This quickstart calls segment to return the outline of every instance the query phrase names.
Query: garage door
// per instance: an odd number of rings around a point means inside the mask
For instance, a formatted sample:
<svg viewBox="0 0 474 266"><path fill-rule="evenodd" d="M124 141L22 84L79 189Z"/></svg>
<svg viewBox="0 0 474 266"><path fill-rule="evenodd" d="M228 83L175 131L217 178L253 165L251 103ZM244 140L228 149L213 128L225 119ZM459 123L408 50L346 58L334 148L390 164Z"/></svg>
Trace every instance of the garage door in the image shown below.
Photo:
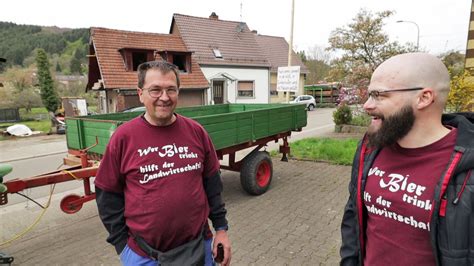
<svg viewBox="0 0 474 266"><path fill-rule="evenodd" d="M178 106L181 107L189 106L204 105L204 91L203 89L199 90L181 89L179 93Z"/></svg>

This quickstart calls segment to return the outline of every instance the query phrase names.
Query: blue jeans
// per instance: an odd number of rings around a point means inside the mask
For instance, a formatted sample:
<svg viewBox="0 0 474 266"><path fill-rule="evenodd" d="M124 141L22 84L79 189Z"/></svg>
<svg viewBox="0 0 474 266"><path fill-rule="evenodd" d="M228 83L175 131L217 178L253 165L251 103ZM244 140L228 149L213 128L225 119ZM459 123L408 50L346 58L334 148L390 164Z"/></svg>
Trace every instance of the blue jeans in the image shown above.
<svg viewBox="0 0 474 266"><path fill-rule="evenodd" d="M132 250L131 250L127 244L124 249L120 254L120 258L122 265L127 266L134 266L138 265L143 266L155 266L160 265L159 261L153 260L147 257L143 257L139 255ZM205 242L205 266L213 266L215 265L212 254L212 238L203 241Z"/></svg>

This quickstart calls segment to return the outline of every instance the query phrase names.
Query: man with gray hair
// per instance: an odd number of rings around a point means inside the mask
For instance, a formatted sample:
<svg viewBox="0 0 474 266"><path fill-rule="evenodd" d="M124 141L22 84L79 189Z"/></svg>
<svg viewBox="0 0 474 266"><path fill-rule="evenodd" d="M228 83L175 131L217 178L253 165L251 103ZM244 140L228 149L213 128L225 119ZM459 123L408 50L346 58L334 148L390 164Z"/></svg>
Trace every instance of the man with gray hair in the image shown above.
<svg viewBox="0 0 474 266"><path fill-rule="evenodd" d="M230 265L231 255L230 242L227 235L228 225L225 206L221 196L223 187L220 175L220 167L216 152L208 134L202 126L195 121L174 112L178 102L180 81L177 67L165 61L151 61L138 65L138 81L137 92L140 100L146 109L145 113L125 123L116 129L111 138L101 162L95 181L97 203L100 217L109 234L107 241L114 245L123 265L215 265L213 256L219 258L222 266ZM216 233L213 241L207 218L211 220ZM223 256L217 256L219 248L222 244Z"/></svg>
<svg viewBox="0 0 474 266"><path fill-rule="evenodd" d="M472 172L474 165L474 117L471 113L463 114L442 114L448 96L450 84L449 74L443 63L436 57L425 53L409 53L395 56L382 63L373 73L368 90L369 97L363 107L372 119L366 134L360 143L354 158L349 190L350 196L345 208L341 227L342 241L340 252L342 265L474 265L474 259L474 205L474 176Z"/></svg>

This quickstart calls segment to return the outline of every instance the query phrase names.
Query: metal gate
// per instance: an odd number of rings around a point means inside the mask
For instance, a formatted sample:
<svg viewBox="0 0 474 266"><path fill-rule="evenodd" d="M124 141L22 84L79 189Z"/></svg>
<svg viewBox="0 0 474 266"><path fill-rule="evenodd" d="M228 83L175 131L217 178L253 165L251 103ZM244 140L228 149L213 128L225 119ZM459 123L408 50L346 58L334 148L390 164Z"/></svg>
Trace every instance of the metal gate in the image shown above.
<svg viewBox="0 0 474 266"><path fill-rule="evenodd" d="M20 117L19 110L18 108L7 108L3 109L0 109L0 122L16 122L20 121Z"/></svg>

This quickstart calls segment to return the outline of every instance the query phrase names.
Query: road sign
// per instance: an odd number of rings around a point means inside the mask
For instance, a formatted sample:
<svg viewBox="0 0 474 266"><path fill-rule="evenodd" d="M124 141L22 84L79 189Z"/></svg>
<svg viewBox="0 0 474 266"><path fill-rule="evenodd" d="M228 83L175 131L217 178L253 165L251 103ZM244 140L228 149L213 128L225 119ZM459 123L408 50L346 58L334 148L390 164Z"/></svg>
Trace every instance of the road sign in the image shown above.
<svg viewBox="0 0 474 266"><path fill-rule="evenodd" d="M291 66L289 67L278 67L277 86L277 91L285 91L296 92L298 91L300 76L300 66Z"/></svg>

